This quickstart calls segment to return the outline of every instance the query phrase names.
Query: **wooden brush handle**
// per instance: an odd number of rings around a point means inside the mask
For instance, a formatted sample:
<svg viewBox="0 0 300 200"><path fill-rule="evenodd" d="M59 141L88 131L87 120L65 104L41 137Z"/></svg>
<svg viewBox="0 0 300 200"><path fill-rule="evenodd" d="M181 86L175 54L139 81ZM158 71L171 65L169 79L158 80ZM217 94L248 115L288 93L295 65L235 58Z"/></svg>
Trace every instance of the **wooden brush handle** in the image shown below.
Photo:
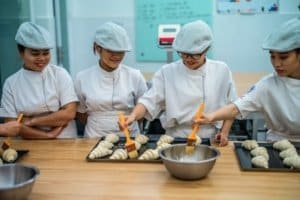
<svg viewBox="0 0 300 200"><path fill-rule="evenodd" d="M126 139L126 143L129 143L131 141L130 136L129 130L128 129L125 125L125 118L123 113L121 112L118 113L120 125L123 127L123 131L125 135Z"/></svg>
<svg viewBox="0 0 300 200"><path fill-rule="evenodd" d="M198 108L196 113L196 117L197 119L201 118L201 117L203 113L204 108L204 104L202 101L200 105ZM199 125L194 125L192 130L191 137L194 138L196 137L196 135L200 128Z"/></svg>
<svg viewBox="0 0 300 200"><path fill-rule="evenodd" d="M196 117L197 119L201 118L201 117L203 113L204 108L204 104L202 101L200 105L198 108L197 112L196 113Z"/></svg>
<svg viewBox="0 0 300 200"><path fill-rule="evenodd" d="M19 113L19 114L17 118L17 122L20 123L22 121L24 114L23 113Z"/></svg>

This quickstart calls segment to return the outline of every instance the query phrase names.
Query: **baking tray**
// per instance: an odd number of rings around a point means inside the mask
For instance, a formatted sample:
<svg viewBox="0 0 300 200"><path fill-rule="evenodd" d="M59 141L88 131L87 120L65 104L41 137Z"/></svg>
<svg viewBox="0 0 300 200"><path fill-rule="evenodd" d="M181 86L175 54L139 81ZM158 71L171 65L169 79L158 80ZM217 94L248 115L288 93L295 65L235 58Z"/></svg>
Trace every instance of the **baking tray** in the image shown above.
<svg viewBox="0 0 300 200"><path fill-rule="evenodd" d="M14 163L18 162L21 158L22 160L22 157L26 155L29 151L30 150L16 150L18 154L18 156L16 160L12 162L7 162L2 159L3 163L3 164Z"/></svg>
<svg viewBox="0 0 300 200"><path fill-rule="evenodd" d="M147 160L129 159L129 158L125 160L117 160L109 159L109 155L101 158L91 159L88 156L92 151L98 144L102 140L102 138L97 141L97 142L90 151L86 157L86 160L89 162L123 162L128 163L126 162L145 163L162 163L162 160L159 158L155 160ZM149 137L149 139L147 143L141 146L142 147L138 150L138 154L140 155L146 151L148 149L155 149L156 147L156 143L160 137L162 135L153 135L147 134L147 137ZM120 139L118 143L114 144L113 151L119 148L121 148L125 149L124 145L125 145L126 140L125 137L120 137ZM187 138L174 138L174 141L170 144L180 144L185 143L187 142ZM210 145L210 139L208 138L202 138L202 144Z"/></svg>
<svg viewBox="0 0 300 200"><path fill-rule="evenodd" d="M300 169L293 169L283 164L283 160L279 155L280 151L273 148L273 143L262 142L258 142L258 146L266 147L267 150L269 155L269 168L262 168L252 165L251 161L252 157L249 150L246 149L242 147L242 142L236 142L234 143L235 151L236 155L239 161L240 167L241 170L246 171L264 171L269 172L267 171L274 172L300 172ZM299 155L300 151L300 143L292 142L296 148Z"/></svg>

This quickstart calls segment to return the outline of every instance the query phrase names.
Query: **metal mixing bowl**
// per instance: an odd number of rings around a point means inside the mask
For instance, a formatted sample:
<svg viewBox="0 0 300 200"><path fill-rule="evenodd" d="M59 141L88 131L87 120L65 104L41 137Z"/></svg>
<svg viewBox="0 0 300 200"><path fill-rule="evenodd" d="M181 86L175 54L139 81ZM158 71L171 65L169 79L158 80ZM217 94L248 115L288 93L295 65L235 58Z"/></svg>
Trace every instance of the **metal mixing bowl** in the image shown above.
<svg viewBox="0 0 300 200"><path fill-rule="evenodd" d="M187 154L185 149L187 144L175 144L160 151L160 156L166 168L169 172L171 174L175 177L180 179L189 180L193 180L200 179L206 176L214 166L216 160L220 155L220 151L215 148L210 146L204 145L196 145L194 150L192 154Z"/></svg>
<svg viewBox="0 0 300 200"><path fill-rule="evenodd" d="M31 192L32 188L37 176L40 174L39 169L33 166L18 164L5 164L0 166L0 199L3 200L9 200L26 199L29 195Z"/></svg>

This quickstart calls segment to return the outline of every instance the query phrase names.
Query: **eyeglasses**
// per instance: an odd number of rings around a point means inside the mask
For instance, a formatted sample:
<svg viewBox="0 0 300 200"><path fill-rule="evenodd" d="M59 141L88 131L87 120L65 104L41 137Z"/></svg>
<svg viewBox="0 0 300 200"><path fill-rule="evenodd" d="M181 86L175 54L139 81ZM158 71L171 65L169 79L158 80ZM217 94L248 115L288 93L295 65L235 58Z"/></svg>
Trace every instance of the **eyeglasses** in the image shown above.
<svg viewBox="0 0 300 200"><path fill-rule="evenodd" d="M184 59L186 59L190 57L191 58L197 60L201 58L202 54L203 53L199 54L189 54L181 52L177 52L180 57Z"/></svg>

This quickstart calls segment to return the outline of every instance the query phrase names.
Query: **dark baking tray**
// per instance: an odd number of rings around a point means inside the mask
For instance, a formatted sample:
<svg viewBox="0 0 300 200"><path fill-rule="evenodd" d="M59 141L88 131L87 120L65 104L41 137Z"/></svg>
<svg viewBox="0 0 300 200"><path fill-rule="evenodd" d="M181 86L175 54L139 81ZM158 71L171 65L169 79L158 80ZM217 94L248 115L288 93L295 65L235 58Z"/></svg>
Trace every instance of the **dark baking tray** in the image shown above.
<svg viewBox="0 0 300 200"><path fill-rule="evenodd" d="M279 155L280 151L273 148L273 143L262 142L258 142L259 146L266 147L267 150L269 155L269 168L262 168L253 166L251 162L252 157L249 150L246 149L242 147L242 143L240 142L235 142L234 144L235 148L235 152L237 157L238 158L241 170L246 171L260 171L281 172L300 172L300 169L293 169L283 164L283 160ZM297 143L293 142L293 143L297 150L297 151L299 155L300 149L300 143Z"/></svg>
<svg viewBox="0 0 300 200"><path fill-rule="evenodd" d="M86 160L89 162L125 162L148 163L162 163L162 160L159 158L155 160L147 160L129 159L129 158L125 160L115 160L109 159L109 157L110 155L100 158L93 159L89 159L88 156L92 151L98 144L102 139L99 139L97 142L90 151L86 157ZM162 135L153 135L147 134L148 138L149 136L149 141L145 144L141 146L142 147L138 150L138 154L140 155L146 151L148 149L155 149L156 147L156 143L160 137ZM124 146L126 139L125 141L125 137L120 137L120 139L118 143L114 144L113 151L119 148L125 148ZM170 144L177 144L186 143L188 139L184 138L175 138L173 142ZM210 139L208 138L202 138L202 144L210 145Z"/></svg>
<svg viewBox="0 0 300 200"><path fill-rule="evenodd" d="M21 158L29 152L29 150L16 150L18 154L18 156L16 160L12 162L7 162L2 159L3 163L5 164L10 163L14 163L18 162Z"/></svg>

